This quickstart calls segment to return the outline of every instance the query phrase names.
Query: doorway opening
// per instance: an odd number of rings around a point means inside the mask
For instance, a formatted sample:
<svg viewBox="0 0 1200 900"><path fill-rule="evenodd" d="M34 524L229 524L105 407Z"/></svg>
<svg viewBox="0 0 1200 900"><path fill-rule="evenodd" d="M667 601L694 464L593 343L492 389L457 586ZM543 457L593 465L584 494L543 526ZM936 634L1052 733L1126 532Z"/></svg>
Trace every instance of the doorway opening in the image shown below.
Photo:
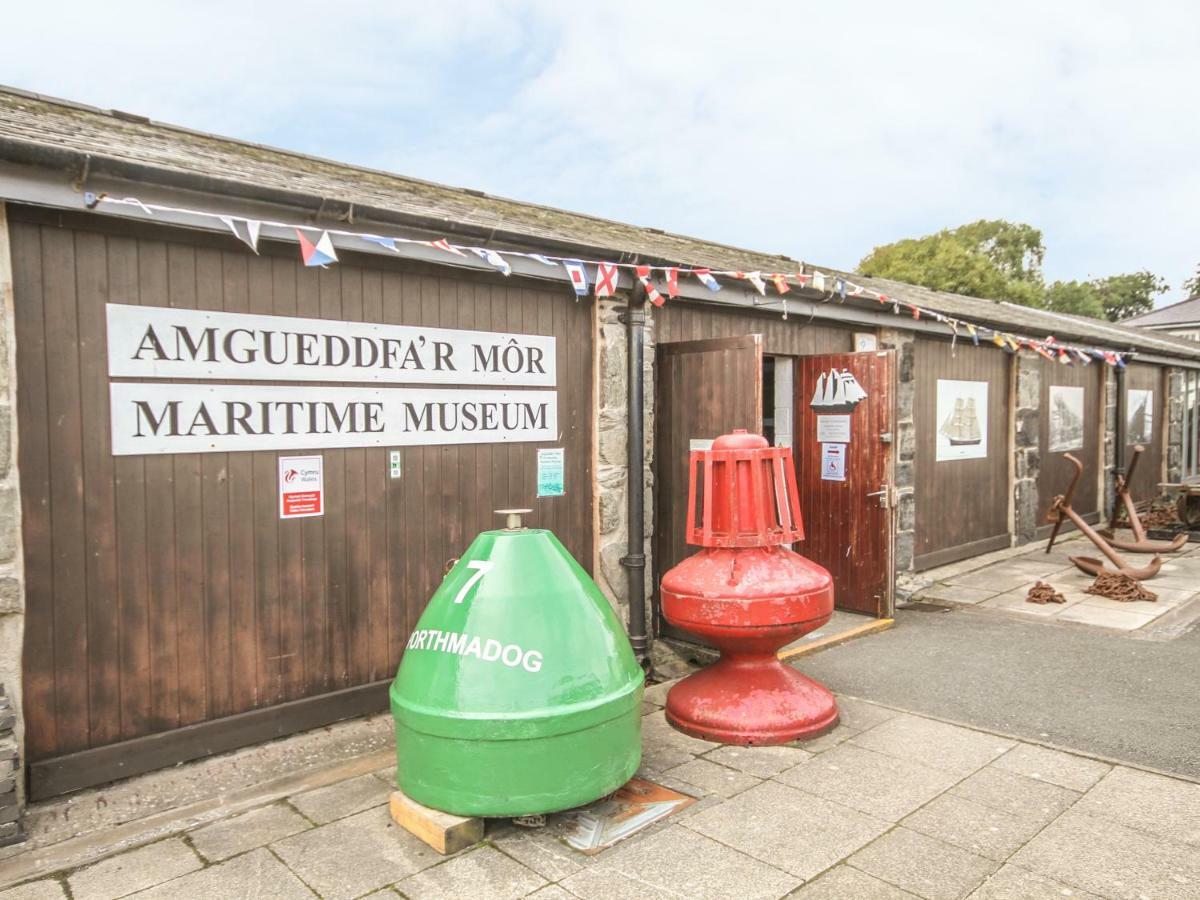
<svg viewBox="0 0 1200 900"><path fill-rule="evenodd" d="M792 447L793 426L794 378L794 360L791 356L764 355L762 367L762 411L763 435L771 446Z"/></svg>

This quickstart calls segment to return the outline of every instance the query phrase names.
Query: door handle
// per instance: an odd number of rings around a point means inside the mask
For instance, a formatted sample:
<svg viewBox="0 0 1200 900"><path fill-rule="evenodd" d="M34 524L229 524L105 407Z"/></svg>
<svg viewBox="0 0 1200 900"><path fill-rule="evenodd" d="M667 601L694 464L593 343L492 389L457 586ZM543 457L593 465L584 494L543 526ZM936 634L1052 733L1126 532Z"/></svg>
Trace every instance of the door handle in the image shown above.
<svg viewBox="0 0 1200 900"><path fill-rule="evenodd" d="M880 491L868 492L865 496L872 497L880 497L879 506L886 509L891 508L892 504L891 490L889 484L882 484Z"/></svg>

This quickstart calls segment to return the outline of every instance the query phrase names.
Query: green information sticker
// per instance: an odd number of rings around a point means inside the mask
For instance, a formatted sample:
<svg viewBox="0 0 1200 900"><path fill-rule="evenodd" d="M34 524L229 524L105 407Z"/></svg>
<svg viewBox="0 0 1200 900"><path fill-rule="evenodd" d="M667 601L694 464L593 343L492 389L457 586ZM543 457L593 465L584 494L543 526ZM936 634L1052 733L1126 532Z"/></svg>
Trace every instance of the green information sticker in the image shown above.
<svg viewBox="0 0 1200 900"><path fill-rule="evenodd" d="M554 449L538 449L537 454L537 497L552 497L565 495L564 479L564 465L565 453L563 447Z"/></svg>

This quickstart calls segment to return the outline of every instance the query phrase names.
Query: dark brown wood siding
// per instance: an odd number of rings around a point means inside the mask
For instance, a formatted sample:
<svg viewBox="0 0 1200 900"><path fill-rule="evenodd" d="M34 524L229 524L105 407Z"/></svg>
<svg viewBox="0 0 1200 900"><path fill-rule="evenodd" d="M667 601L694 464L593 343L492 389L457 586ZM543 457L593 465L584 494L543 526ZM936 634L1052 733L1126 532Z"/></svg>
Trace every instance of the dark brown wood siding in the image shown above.
<svg viewBox="0 0 1200 900"><path fill-rule="evenodd" d="M916 433L916 463L914 473L916 505L915 542L915 564L918 569L929 568L1007 545L1009 532L1010 453L1009 418L1010 355L997 348L930 339L917 338L914 349L914 425ZM988 383L988 413L987 454L985 458L936 461L936 434L942 423L937 418L937 382L942 379Z"/></svg>
<svg viewBox="0 0 1200 900"><path fill-rule="evenodd" d="M1105 367L1101 362L1086 366L1069 366L1039 358L1040 375L1038 499L1039 503L1037 523L1041 532L1047 533L1052 526L1043 523L1055 495L1064 493L1075 470L1063 457L1068 451L1084 463L1084 472L1072 501L1073 508L1091 521L1097 518L1102 494L1099 488L1103 468L1102 439L1104 403L1103 394ZM1054 385L1083 388L1082 445L1066 450L1051 451L1051 389Z"/></svg>
<svg viewBox="0 0 1200 900"><path fill-rule="evenodd" d="M769 355L808 355L822 353L850 352L853 348L853 330L810 321L807 316L790 315L785 321L779 311L761 312L716 308L702 304L688 304L669 301L662 308L654 310L654 338L657 343L735 337L755 333L763 335L763 353Z"/></svg>
<svg viewBox="0 0 1200 900"><path fill-rule="evenodd" d="M1125 391L1148 390L1153 392L1151 440L1143 442L1144 452L1139 461L1129 488L1135 502L1142 503L1159 494L1159 483L1165 480L1164 463L1164 435L1167 427L1166 418L1166 391L1165 368L1148 364L1127 364L1125 376ZM1131 456L1135 440L1127 440L1124 461L1127 466ZM1125 407L1127 419L1135 412L1127 397ZM1126 428L1127 439L1132 436Z"/></svg>
<svg viewBox="0 0 1200 900"><path fill-rule="evenodd" d="M261 257L242 249L234 239L10 207L15 278L19 431L27 605L24 660L27 754L36 761L387 679L394 673L406 637L439 582L447 559L458 556L478 531L497 526L494 508L533 507L531 523L552 529L587 570L592 565L592 308L564 292L525 281L346 254L341 264L326 270L303 268L294 247L264 245ZM327 508L323 518L279 520L276 451L116 457L111 454L104 303L110 302L555 335L557 339L559 446L566 448L566 497L535 499L535 444L401 447L403 476L390 480L386 448L312 450L324 456Z"/></svg>

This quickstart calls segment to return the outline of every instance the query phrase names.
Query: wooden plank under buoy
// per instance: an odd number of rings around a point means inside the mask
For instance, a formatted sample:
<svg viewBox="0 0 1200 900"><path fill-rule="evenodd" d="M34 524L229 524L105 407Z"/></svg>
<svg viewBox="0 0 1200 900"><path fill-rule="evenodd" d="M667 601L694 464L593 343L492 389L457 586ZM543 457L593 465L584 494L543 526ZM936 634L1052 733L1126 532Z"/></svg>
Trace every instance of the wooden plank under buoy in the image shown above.
<svg viewBox="0 0 1200 900"><path fill-rule="evenodd" d="M398 789L391 793L389 804L391 817L397 824L441 854L449 856L482 840L484 832L484 819L477 817L462 817L427 807L413 800Z"/></svg>

